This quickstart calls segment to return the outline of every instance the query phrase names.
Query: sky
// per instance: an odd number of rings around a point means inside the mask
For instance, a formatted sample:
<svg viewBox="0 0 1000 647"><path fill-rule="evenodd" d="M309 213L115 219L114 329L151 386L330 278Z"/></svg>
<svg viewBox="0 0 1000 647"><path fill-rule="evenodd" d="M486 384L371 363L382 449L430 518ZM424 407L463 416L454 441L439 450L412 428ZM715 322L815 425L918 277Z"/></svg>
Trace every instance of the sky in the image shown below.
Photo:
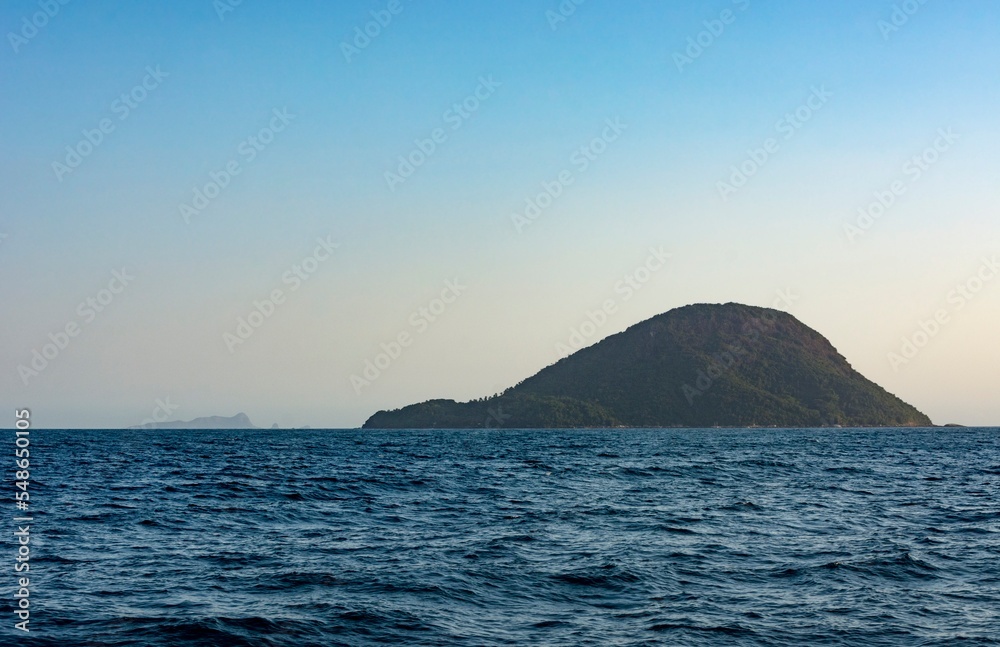
<svg viewBox="0 0 1000 647"><path fill-rule="evenodd" d="M986 0L845 0L841 2L529 0L448 2L439 0L89 2L10 0L0 5L0 412L0 426L13 427L15 409L30 408L36 427L115 427L245 412L257 426L359 427L374 412L440 396L461 401L497 393L579 348L679 305L734 302L784 309L825 336L858 371L943 424L999 425L1000 178L1000 5Z"/></svg>

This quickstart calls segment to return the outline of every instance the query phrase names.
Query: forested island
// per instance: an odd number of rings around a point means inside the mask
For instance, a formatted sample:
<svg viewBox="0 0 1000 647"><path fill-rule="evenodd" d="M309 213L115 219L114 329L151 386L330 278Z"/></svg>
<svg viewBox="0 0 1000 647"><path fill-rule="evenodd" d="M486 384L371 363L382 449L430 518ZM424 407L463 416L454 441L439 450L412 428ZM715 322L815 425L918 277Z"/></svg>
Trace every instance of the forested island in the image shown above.
<svg viewBox="0 0 1000 647"><path fill-rule="evenodd" d="M651 318L558 361L502 393L468 402L437 399L371 415L363 428L505 428L778 426L783 427L850 426L933 426L929 417L858 373L827 339L789 314L772 309L730 303L688 305Z"/></svg>

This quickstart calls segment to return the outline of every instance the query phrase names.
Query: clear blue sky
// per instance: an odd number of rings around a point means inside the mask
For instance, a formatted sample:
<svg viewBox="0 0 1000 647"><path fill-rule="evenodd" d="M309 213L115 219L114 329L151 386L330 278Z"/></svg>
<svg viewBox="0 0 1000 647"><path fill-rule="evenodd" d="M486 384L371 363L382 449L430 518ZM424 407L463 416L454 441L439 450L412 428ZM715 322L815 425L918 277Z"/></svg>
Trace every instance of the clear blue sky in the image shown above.
<svg viewBox="0 0 1000 647"><path fill-rule="evenodd" d="M560 358L557 348L609 298L616 311L585 340L588 344L665 310L695 302L775 303L779 290L796 296L781 306L828 337L858 370L943 423L1000 424L995 368L1000 364L1000 276L990 277L989 260L999 253L1000 6L986 0L806 3L723 0L687 3L587 0L563 17L557 0L278 2L46 2L10 0L0 6L0 410L32 407L38 425L84 427L137 425L168 399L171 419L247 412L258 425L358 426L374 411L433 397L468 399L497 392ZM645 265L652 248L671 253L670 260L631 293L619 283ZM557 196L528 223L524 213L544 190ZM878 195L891 204L876 220L858 223ZM923 338L921 324L944 310L941 323ZM216 180L223 187L197 209L196 188L214 194ZM270 315L241 330L256 305ZM732 167L753 171L744 185ZM410 175L399 156L418 161Z"/></svg>

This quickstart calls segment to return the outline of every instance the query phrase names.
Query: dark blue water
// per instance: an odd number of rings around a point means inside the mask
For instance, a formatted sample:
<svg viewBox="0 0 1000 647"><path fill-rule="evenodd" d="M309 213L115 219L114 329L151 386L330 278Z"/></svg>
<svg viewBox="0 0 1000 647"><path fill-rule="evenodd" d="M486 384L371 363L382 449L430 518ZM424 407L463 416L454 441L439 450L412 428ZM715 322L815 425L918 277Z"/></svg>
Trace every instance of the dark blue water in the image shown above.
<svg viewBox="0 0 1000 647"><path fill-rule="evenodd" d="M0 639L11 645L568 645L1000 645L1000 430L717 430L208 432L154 431L32 432L33 496L32 632L28 641L13 631L9 612Z"/></svg>

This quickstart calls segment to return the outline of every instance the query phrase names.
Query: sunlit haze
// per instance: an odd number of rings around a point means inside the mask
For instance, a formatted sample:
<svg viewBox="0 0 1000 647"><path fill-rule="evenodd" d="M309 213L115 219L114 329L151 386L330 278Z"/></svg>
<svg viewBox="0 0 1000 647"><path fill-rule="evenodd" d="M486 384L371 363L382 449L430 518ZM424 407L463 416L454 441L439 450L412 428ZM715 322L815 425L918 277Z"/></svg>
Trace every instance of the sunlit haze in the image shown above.
<svg viewBox="0 0 1000 647"><path fill-rule="evenodd" d="M257 426L359 427L374 412L436 397L466 400L500 392L573 351L680 305L733 302L781 308L824 335L859 372L942 423L999 424L1000 178L1000 5L984 0L941 2L851 0L819 3L720 0L690 3L587 0L279 2L190 0L166 3L13 1L0 5L4 42L0 48L0 409L29 408L38 427L120 427L139 424L167 402L172 420L245 412Z"/></svg>

